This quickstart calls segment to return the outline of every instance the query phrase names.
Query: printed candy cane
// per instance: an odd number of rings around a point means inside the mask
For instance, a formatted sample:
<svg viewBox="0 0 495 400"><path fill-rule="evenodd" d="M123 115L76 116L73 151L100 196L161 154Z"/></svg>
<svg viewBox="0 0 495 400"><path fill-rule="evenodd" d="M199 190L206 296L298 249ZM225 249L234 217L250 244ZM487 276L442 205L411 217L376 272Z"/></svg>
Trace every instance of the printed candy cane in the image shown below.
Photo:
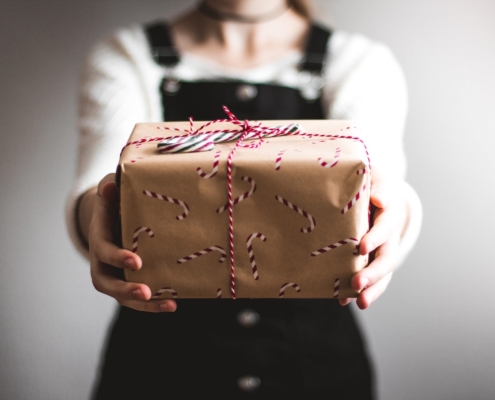
<svg viewBox="0 0 495 400"><path fill-rule="evenodd" d="M350 243L356 243L356 248L353 254L357 254L357 246L358 240L354 238L347 238L349 239L344 239L317 250L311 253L311 256L317 256L341 246Z"/></svg>
<svg viewBox="0 0 495 400"><path fill-rule="evenodd" d="M251 189L233 200L233 205L234 205L242 201L253 194L256 190L256 184L254 180L252 178L244 176L240 178L244 181L248 181L251 185ZM220 213L224 211L228 208L228 203L216 210L217 213Z"/></svg>
<svg viewBox="0 0 495 400"><path fill-rule="evenodd" d="M337 278L335 279L334 288L334 292L333 297L336 298L337 298L339 294L340 282L339 278Z"/></svg>
<svg viewBox="0 0 495 400"><path fill-rule="evenodd" d="M208 151L214 149L214 142L209 139L207 135L196 135L192 136L188 136L176 137L167 138L158 143L157 148L160 153L170 153L193 152Z"/></svg>
<svg viewBox="0 0 495 400"><path fill-rule="evenodd" d="M144 227L139 227L135 230L133 238L133 245L132 252L137 253L138 237L141 232L146 232L152 238L154 237L154 233L150 228L146 227L142 226Z"/></svg>
<svg viewBox="0 0 495 400"><path fill-rule="evenodd" d="M364 175L367 171L367 169L365 168L363 168L356 171L357 176L358 175Z"/></svg>
<svg viewBox="0 0 495 400"><path fill-rule="evenodd" d="M300 287L296 283L288 282L281 286L279 293L279 298L284 297L286 288L291 287L292 287L297 291L295 292L300 292Z"/></svg>
<svg viewBox="0 0 495 400"><path fill-rule="evenodd" d="M341 211L342 214L344 214L358 201L360 197L362 192L366 189L366 184L364 184L363 187L349 202Z"/></svg>
<svg viewBox="0 0 495 400"><path fill-rule="evenodd" d="M308 213L297 206L291 203L285 199L277 195L275 197L278 201L282 203L288 207L302 215L308 219L310 223L310 227L308 228L301 228L301 232L306 233L308 233L314 230L315 226L315 220L313 216Z"/></svg>
<svg viewBox="0 0 495 400"><path fill-rule="evenodd" d="M275 170L280 170L282 158L283 154L287 151L289 151L289 149L282 149L278 154L275 163ZM302 152L301 150L295 149L291 149L291 151L296 152Z"/></svg>
<svg viewBox="0 0 495 400"><path fill-rule="evenodd" d="M178 260L177 263L180 264L198 257L200 256L216 250L220 252L221 256L219 260L220 264L222 261L223 263L226 258L226 252L222 247L218 246L212 246L197 252L193 253Z"/></svg>
<svg viewBox="0 0 495 400"><path fill-rule="evenodd" d="M216 298L222 298L222 291L220 287L219 289L218 287L217 292Z"/></svg>
<svg viewBox="0 0 495 400"><path fill-rule="evenodd" d="M189 208L187 204L184 202L180 200L170 197L159 194L156 193L151 191L145 190L143 190L143 194L150 197L157 198L157 199L172 203L177 204L183 207L184 211L185 212L180 215L176 216L177 221L178 220L182 220L187 217L189 212Z"/></svg>
<svg viewBox="0 0 495 400"><path fill-rule="evenodd" d="M204 173L201 168L202 167L197 167L197 171L200 177L207 179L214 177L217 174L218 170L219 159L221 152L220 150L215 153L212 171L208 174Z"/></svg>
<svg viewBox="0 0 495 400"><path fill-rule="evenodd" d="M162 294L166 292L171 293L173 298L177 298L177 293L173 288L169 287L164 287L160 289L151 297L153 298L157 298Z"/></svg>
<svg viewBox="0 0 495 400"><path fill-rule="evenodd" d="M252 245L251 243L254 238L260 238L264 243L267 239L263 234L259 233L254 233L250 235L249 235L246 241L247 245L247 248L251 264L253 275L255 280L259 279L256 263L253 250Z"/></svg>
<svg viewBox="0 0 495 400"><path fill-rule="evenodd" d="M323 160L322 158L318 158L318 162L319 161L321 166L327 168L331 168L338 164L340 153L340 148L337 148L335 152L334 158L334 162L331 164L324 161Z"/></svg>
<svg viewBox="0 0 495 400"><path fill-rule="evenodd" d="M282 159L282 157L285 151L287 151L287 149L282 149L278 154L275 163L275 170L280 170L281 163Z"/></svg>

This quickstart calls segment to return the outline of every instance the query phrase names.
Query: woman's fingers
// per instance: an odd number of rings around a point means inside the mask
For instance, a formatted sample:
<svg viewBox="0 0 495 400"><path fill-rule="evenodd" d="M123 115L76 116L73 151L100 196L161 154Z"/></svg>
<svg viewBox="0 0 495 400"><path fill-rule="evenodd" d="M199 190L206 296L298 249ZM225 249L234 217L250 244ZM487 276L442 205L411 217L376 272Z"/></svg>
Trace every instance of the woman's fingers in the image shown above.
<svg viewBox="0 0 495 400"><path fill-rule="evenodd" d="M386 288L392 276L398 255L399 235L395 234L386 242L377 249L375 257L369 266L354 275L351 281L351 286L356 290L360 292L357 299L358 308L365 309L379 297Z"/></svg>
<svg viewBox="0 0 495 400"><path fill-rule="evenodd" d="M160 312L175 312L177 307L176 302L170 299L160 300L151 300L147 302L137 301L129 300L131 301L118 302L123 306L131 308L140 311L159 313Z"/></svg>
<svg viewBox="0 0 495 400"><path fill-rule="evenodd" d="M363 310L369 307L386 289L392 277L393 271L386 275L378 281L361 292L356 300L356 303L359 308Z"/></svg>
<svg viewBox="0 0 495 400"><path fill-rule="evenodd" d="M116 299L119 304L141 311L158 312L175 311L176 307L175 301L170 299L151 299L152 294L150 289L147 285L131 282L124 281L118 272L113 266L107 265L97 260L92 263L91 275L95 289Z"/></svg>
<svg viewBox="0 0 495 400"><path fill-rule="evenodd" d="M115 174L108 174L99 182L91 219L89 240L91 257L91 277L96 290L114 298L122 305L141 311L154 312L172 312L176 310L176 302L171 299L151 299L152 295L150 288L143 284L125 281L122 269L137 270L141 268L142 264L141 258L133 252L119 247L114 243L114 234L116 225L118 221L118 194L115 182Z"/></svg>

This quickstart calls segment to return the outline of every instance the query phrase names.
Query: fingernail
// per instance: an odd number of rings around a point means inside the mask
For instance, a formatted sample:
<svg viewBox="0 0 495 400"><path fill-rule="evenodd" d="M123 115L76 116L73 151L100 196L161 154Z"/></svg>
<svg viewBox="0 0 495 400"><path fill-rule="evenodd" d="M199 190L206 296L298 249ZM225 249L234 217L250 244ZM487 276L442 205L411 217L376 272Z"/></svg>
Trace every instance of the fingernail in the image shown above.
<svg viewBox="0 0 495 400"><path fill-rule="evenodd" d="M166 302L159 304L159 307L161 311L169 311L170 309L170 308L167 302Z"/></svg>
<svg viewBox="0 0 495 400"><path fill-rule="evenodd" d="M136 299L140 299L141 297L141 293L140 289L135 289L135 290L131 292L131 296Z"/></svg>
<svg viewBox="0 0 495 400"><path fill-rule="evenodd" d="M124 260L124 264L127 268L135 270L135 263L133 258L129 257Z"/></svg>

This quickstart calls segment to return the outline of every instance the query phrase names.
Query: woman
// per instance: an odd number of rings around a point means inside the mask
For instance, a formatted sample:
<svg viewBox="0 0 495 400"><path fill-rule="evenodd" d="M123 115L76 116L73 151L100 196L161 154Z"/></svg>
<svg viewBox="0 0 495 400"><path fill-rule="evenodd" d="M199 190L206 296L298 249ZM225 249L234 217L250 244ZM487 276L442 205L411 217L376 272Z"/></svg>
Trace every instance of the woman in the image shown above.
<svg viewBox="0 0 495 400"><path fill-rule="evenodd" d="M400 67L387 48L362 36L335 31L313 23L307 2L298 0L205 0L172 21L154 21L146 25L134 25L120 30L93 49L84 68L81 86L79 126L81 133L78 179L68 202L68 223L74 243L90 260L92 280L96 289L116 299L120 306L107 346L94 399L121 398L148 398L167 395L188 398L202 394L214 394L222 398L301 396L305 398L373 399L375 395L372 367L350 307L343 307L352 300L243 300L210 302L198 300L150 300L151 292L146 285L122 281L122 269L138 270L142 264L138 254L117 247L112 240L118 207L114 175L119 153L135 123L165 120L209 120L224 117L221 105L227 104L239 119L355 119L363 126L374 163L371 198L376 209L373 227L361 241L359 250L362 255L374 253L373 263L353 277L352 286L361 292L355 303L364 310L384 292L397 265L401 263L415 243L421 220L421 205L414 191L404 180L406 163L402 143L407 106L406 88Z"/></svg>

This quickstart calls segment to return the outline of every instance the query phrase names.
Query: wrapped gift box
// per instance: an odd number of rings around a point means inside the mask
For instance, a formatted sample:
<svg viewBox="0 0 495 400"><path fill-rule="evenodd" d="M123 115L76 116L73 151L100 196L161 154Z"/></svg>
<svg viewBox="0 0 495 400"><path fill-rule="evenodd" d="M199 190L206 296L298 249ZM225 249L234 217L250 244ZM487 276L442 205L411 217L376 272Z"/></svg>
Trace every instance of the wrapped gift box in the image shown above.
<svg viewBox="0 0 495 400"><path fill-rule="evenodd" d="M137 124L121 154L117 176L120 197L122 246L139 254L144 266L138 271L125 271L126 280L148 284L155 298L336 298L355 297L359 294L349 286L351 277L368 264L368 258L357 253L357 245L369 228L370 166L365 144L353 135L358 135L351 122L331 120L303 120L299 121L260 121L263 127L275 127L297 122L302 130L290 135L264 138L262 144L258 139L244 140L244 146L251 143L254 147L238 147L232 159L231 173L233 204L232 211L234 255L232 266L229 226L227 159L236 145L236 141L215 143L213 150L162 154L158 149L159 138L188 134L190 122L143 123ZM241 128L228 122L208 126L204 131Z"/></svg>

